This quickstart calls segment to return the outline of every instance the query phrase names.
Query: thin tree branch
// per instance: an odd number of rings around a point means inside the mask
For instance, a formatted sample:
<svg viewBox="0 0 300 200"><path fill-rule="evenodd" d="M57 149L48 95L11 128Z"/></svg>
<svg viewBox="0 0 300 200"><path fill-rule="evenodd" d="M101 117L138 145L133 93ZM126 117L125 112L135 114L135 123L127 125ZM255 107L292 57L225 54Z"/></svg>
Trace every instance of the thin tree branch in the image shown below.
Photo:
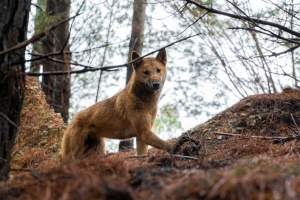
<svg viewBox="0 0 300 200"><path fill-rule="evenodd" d="M42 7L35 3L31 3L31 5L36 7L37 8L41 11L44 12L44 9Z"/></svg>
<svg viewBox="0 0 300 200"><path fill-rule="evenodd" d="M203 33L196 33L198 34L191 35L180 39L166 45L160 48L150 52L142 56L127 63L117 65L113 65L101 67L94 67L88 66L81 64L76 64L76 65L84 67L89 67L80 70L66 71L45 72L42 73L30 72L25 73L26 75L33 76L38 76L57 75L74 74L78 74L83 73L96 71L101 70L108 70L120 68L129 66L133 63L142 60L143 58L155 53L165 48L167 48L176 44L184 41L194 37L198 36Z"/></svg>
<svg viewBox="0 0 300 200"><path fill-rule="evenodd" d="M178 34L178 36L182 34L188 29L194 25L200 20L208 14L207 10L205 13L201 15L194 21L189 25L182 31Z"/></svg>
<svg viewBox="0 0 300 200"><path fill-rule="evenodd" d="M290 28L284 26L276 23L264 20L254 18L246 16L242 16L230 13L205 6L193 0L183 0L198 7L199 8L206 10L209 12L225 16L236 19L240 20L244 20L250 22L269 26L274 27L286 32L299 38L300 38L300 32L295 31L290 29Z"/></svg>
<svg viewBox="0 0 300 200"><path fill-rule="evenodd" d="M18 127L16 123L14 123L11 119L10 120L8 116L1 112L0 111L0 116L9 122L10 124L16 128Z"/></svg>
<svg viewBox="0 0 300 200"><path fill-rule="evenodd" d="M232 27L228 29L230 29L235 30L233 29L240 30L245 30L255 32L266 35L272 37L276 37L274 38L280 39L287 42L291 43L300 44L300 41L298 40L287 38L281 36L277 34L274 34L273 32L265 30L266 29L261 29L265 31L258 30L254 28L250 28L238 27ZM268 32L265 32L266 31Z"/></svg>
<svg viewBox="0 0 300 200"><path fill-rule="evenodd" d="M34 35L29 39L22 42L10 48L4 50L0 52L0 56L2 56L6 54L14 51L21 48L24 48L30 44L35 42L41 39L47 35L47 34L55 29L62 24L67 22L72 19L77 17L77 16L81 14L77 14L69 18L63 20L52 26L44 32L38 33Z"/></svg>
<svg viewBox="0 0 300 200"><path fill-rule="evenodd" d="M114 8L115 1L113 1L111 7L111 9L109 17L109 22L106 35L106 42L104 43L108 43L109 41L110 36L111 32L112 25L113 21L113 16L114 12L113 8ZM99 97L101 81L102 81L103 69L102 71L101 69L99 74L97 88L95 102L99 101L98 100L98 96ZM108 50L108 47L105 47L103 53L101 63L101 67L103 67L106 59L106 55Z"/></svg>

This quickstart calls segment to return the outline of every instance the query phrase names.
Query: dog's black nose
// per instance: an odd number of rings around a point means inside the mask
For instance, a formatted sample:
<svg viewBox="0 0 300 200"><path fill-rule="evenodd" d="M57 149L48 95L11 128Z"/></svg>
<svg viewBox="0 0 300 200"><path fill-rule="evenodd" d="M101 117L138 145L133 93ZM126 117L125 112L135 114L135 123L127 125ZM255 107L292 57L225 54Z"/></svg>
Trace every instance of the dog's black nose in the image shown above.
<svg viewBox="0 0 300 200"><path fill-rule="evenodd" d="M154 90L158 90L160 87L160 82L153 82L153 88Z"/></svg>

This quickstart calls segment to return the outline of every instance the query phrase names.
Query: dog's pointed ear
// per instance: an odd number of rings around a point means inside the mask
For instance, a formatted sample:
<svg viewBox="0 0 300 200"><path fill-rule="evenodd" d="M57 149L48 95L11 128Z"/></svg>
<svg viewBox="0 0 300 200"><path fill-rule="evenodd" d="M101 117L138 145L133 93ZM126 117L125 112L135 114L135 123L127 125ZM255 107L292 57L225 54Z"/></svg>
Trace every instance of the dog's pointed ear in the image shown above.
<svg viewBox="0 0 300 200"><path fill-rule="evenodd" d="M156 57L156 59L165 65L166 65L167 61L167 56L165 48L164 48L160 50Z"/></svg>
<svg viewBox="0 0 300 200"><path fill-rule="evenodd" d="M131 61L135 60L136 59L140 58L140 55L135 51L133 51L131 55ZM141 64L142 60L138 60L140 61L137 61L133 63L132 64L135 69Z"/></svg>

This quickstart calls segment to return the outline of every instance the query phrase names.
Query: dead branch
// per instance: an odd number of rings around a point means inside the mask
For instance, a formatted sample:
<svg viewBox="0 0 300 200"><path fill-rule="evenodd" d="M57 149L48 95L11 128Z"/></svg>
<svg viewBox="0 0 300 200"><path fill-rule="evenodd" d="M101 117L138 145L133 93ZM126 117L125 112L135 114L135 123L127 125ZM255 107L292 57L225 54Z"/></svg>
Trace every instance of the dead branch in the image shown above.
<svg viewBox="0 0 300 200"><path fill-rule="evenodd" d="M119 68L124 67L130 66L133 63L142 60L143 58L160 51L161 50L165 48L167 48L176 44L184 41L202 34L203 33L196 33L198 34L191 35L180 39L166 45L160 48L150 52L142 56L127 63L117 65L113 65L100 67L94 67L88 66L88 68L85 67L86 65L80 64L82 66L86 68L84 68L84 69L68 71L64 71L46 72L39 73L33 72L29 72L25 73L26 75L31 76L39 76L56 75L75 74L90 72L101 70L110 70Z"/></svg>
<svg viewBox="0 0 300 200"><path fill-rule="evenodd" d="M40 33L38 33L34 35L29 39L22 42L12 47L7 49L0 52L0 56L2 56L6 54L14 51L21 48L24 48L30 44L35 42L41 39L47 35L47 34L55 29L62 24L63 24L76 17L81 14L77 14L73 16L63 20L52 26L45 31Z"/></svg>
<svg viewBox="0 0 300 200"><path fill-rule="evenodd" d="M170 157L181 158L193 160L200 160L196 157L183 155L177 154L169 154L172 156Z"/></svg>
<svg viewBox="0 0 300 200"><path fill-rule="evenodd" d="M28 168L11 168L10 171L24 172L32 172L32 169Z"/></svg>
<svg viewBox="0 0 300 200"><path fill-rule="evenodd" d="M135 155L137 156L131 156L125 158L127 159L143 159L148 157L148 155Z"/></svg>
<svg viewBox="0 0 300 200"><path fill-rule="evenodd" d="M171 154L169 155L173 158L181 158L193 160L200 160L196 157L183 155L177 154ZM129 159L143 159L149 157L148 155L144 155L142 156L132 156L126 157Z"/></svg>
<svg viewBox="0 0 300 200"><path fill-rule="evenodd" d="M194 25L199 21L205 17L208 13L209 12L205 12L205 13L201 15L194 21L189 25L182 31L177 35L180 35L184 33L184 32Z"/></svg>
<svg viewBox="0 0 300 200"><path fill-rule="evenodd" d="M299 126L298 126L294 117L292 113L290 113L291 118L293 122L293 124L294 124L297 131L296 135L299 136L300 132Z"/></svg>
<svg viewBox="0 0 300 200"><path fill-rule="evenodd" d="M264 136L250 135L246 135L230 133L220 132L213 132L214 134L227 136L240 137L249 139L250 138L256 139L271 140L274 142L272 143L284 143L295 139L299 139L299 136L295 135L296 136Z"/></svg>
<svg viewBox="0 0 300 200"><path fill-rule="evenodd" d="M251 23L255 23L263 25L271 26L272 27L277 28L288 33L297 37L300 38L300 32L295 31L289 28L279 24L272 22L264 20L254 18L247 16L243 16L218 10L216 9L205 6L193 0L185 0L186 2L194 5L209 12L221 15L232 18L236 19L241 20L247 21Z"/></svg>
<svg viewBox="0 0 300 200"><path fill-rule="evenodd" d="M16 128L18 127L16 123L14 123L11 119L10 120L8 116L1 112L0 111L0 116L9 122L10 124Z"/></svg>
<svg viewBox="0 0 300 200"><path fill-rule="evenodd" d="M299 40L293 38L291 39L292 38L287 38L280 36L282 35L276 34L270 31L265 29L261 30L257 30L256 28L237 27L232 27L228 29L235 30L244 30L252 32L256 32L262 34L272 37L274 37L278 39L280 39L284 41L298 45L300 45L300 44ZM262 29L261 26L260 28Z"/></svg>

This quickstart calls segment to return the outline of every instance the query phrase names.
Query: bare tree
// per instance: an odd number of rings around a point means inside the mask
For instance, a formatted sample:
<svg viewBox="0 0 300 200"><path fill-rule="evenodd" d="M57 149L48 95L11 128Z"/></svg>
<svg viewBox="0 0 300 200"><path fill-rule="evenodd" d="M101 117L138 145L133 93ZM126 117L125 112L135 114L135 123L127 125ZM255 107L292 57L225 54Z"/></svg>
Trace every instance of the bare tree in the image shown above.
<svg viewBox="0 0 300 200"><path fill-rule="evenodd" d="M47 59L42 60L38 61L43 67L43 72L60 71L70 71L70 49L68 41L70 36L69 29L69 22L66 22L57 27L57 28L48 34L44 40L39 44L43 47L38 48L44 52L39 52L46 54L58 54L50 58L54 59L61 62L53 62L53 60ZM54 108L55 112L61 113L62 117L66 123L68 119L68 115L70 92L70 74L65 75L55 76L44 76L42 80L42 88L46 95L48 103ZM69 18L70 12L70 7L71 3L70 0L47 0L46 7L46 22L48 27L64 19Z"/></svg>
<svg viewBox="0 0 300 200"><path fill-rule="evenodd" d="M276 92L283 87L282 82L282 76L286 76L285 82L289 78L293 79L295 87L297 87L297 63L295 60L295 53L300 46L299 39L300 35L297 31L298 27L299 19L296 14L300 10L292 0L278 2L274 3L270 1L270 7L266 8L264 12L258 13L251 9L250 0L236 1L227 0L221 4L217 4L217 1L204 2L196 0L186 0L185 3L179 2L171 3L183 21L188 24L184 31L188 29L203 33L201 39L206 48L204 51L211 50L217 60L220 62L215 65L221 66L218 71L225 75L219 77L218 81L223 82L223 78L226 76L227 81L231 83L233 90L240 98L255 93L272 93ZM279 59L286 59L289 55L291 52L291 64L281 64ZM284 22L290 22L290 26L286 26Z"/></svg>
<svg viewBox="0 0 300 200"><path fill-rule="evenodd" d="M145 15L146 5L147 1L145 0L134 0L133 7L133 14L132 21L131 36L129 46L128 58L128 62L132 61L131 60L131 55L134 50L140 54L142 53L144 37L144 33ZM130 140L124 140L120 142L119 146L119 150L133 149L133 139L128 139ZM126 82L127 84L132 74L132 69L131 65L127 67L127 71Z"/></svg>
<svg viewBox="0 0 300 200"><path fill-rule="evenodd" d="M25 71L24 57L25 53L25 46L12 52L0 56L0 180L5 179L9 172L11 155L11 150L14 144L17 132L17 126L19 125L20 113L24 96L24 82L25 82L23 74ZM17 0L12 0L8 1L0 1L1 12L0 13L0 52L18 44L26 39L27 27L31 0L25 0L19 1Z"/></svg>

